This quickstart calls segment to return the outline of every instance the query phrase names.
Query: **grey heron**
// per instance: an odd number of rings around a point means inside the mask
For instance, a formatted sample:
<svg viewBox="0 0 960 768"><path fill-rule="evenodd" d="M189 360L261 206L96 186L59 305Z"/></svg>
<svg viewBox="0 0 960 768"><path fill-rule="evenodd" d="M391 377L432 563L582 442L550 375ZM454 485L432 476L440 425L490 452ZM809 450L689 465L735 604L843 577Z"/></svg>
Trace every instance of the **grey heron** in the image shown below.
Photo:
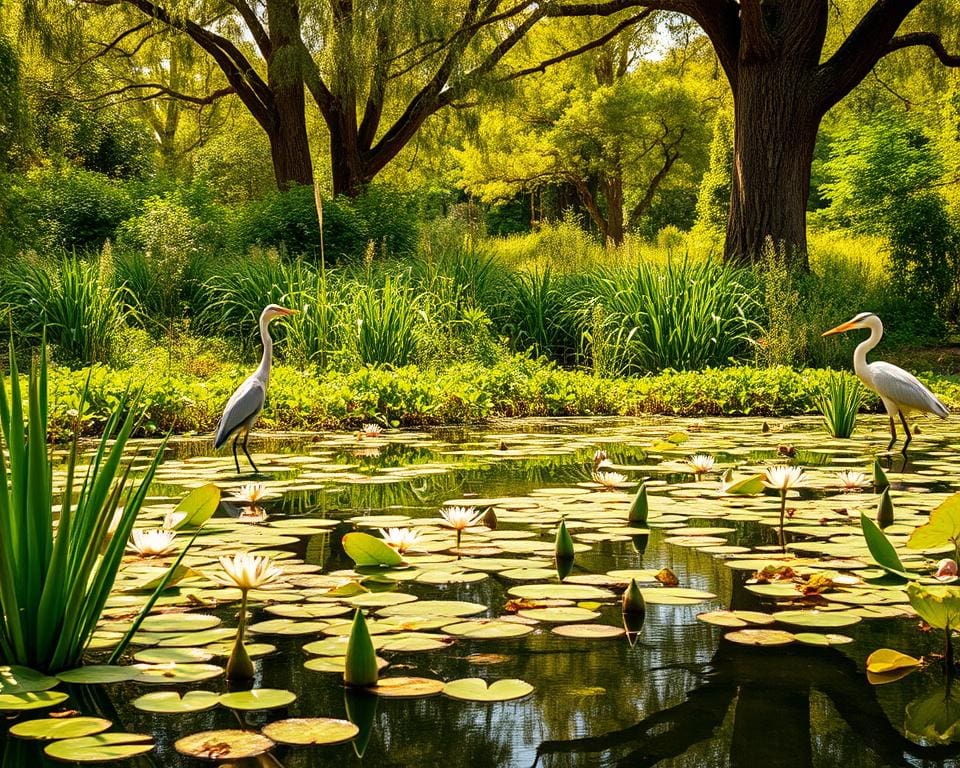
<svg viewBox="0 0 960 768"><path fill-rule="evenodd" d="M854 372L866 387L877 393L883 403L889 418L891 437L887 450L892 448L897 439L894 417L899 416L906 435L901 453L905 456L912 437L906 417L907 412L931 413L945 419L949 413L948 409L912 374L892 364L880 361L867 363L866 355L882 340L883 326L879 317L872 313L864 312L854 316L851 320L825 332L821 336L826 336L858 329L870 329L870 336L857 346L854 353Z"/></svg>
<svg viewBox="0 0 960 768"><path fill-rule="evenodd" d="M259 319L259 326L263 349L262 357L258 367L235 391L227 403L217 429L214 446L217 450L224 445L229 438L233 436L233 452L237 473L241 473L237 452L238 440L243 436L242 449L255 473L260 473L249 453L247 445L250 431L263 409L271 369L273 342L268 329L269 324L274 318L296 314L297 311L274 304L269 304L262 312Z"/></svg>

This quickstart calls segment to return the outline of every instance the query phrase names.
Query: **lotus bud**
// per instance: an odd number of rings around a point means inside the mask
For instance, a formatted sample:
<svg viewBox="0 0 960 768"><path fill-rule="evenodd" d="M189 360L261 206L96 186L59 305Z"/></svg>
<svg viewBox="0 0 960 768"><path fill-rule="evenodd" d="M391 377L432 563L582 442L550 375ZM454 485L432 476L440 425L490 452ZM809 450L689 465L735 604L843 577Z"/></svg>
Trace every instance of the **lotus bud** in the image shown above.
<svg viewBox="0 0 960 768"><path fill-rule="evenodd" d="M956 561L950 558L944 558L937 563L937 570L934 575L938 580L945 581L950 581L955 579L958 574L958 565Z"/></svg>
<svg viewBox="0 0 960 768"><path fill-rule="evenodd" d="M889 488L885 488L882 492L878 506L877 518L877 522L880 528L883 529L893 524L894 520L894 507L889 492Z"/></svg>
<svg viewBox="0 0 960 768"><path fill-rule="evenodd" d="M642 482L630 505L628 515L628 522L642 525L646 525L648 516L648 501L645 483Z"/></svg>
<svg viewBox="0 0 960 768"><path fill-rule="evenodd" d="M645 613L646 608L644 599L642 593L637 584L635 579L631 579L630 583L627 589L624 593L622 601L622 610L624 614L641 614Z"/></svg>
<svg viewBox="0 0 960 768"><path fill-rule="evenodd" d="M349 686L369 686L377 683L379 672L377 659L373 643L362 611L358 608L355 613L354 619L346 650L344 672L344 683Z"/></svg>
<svg viewBox="0 0 960 768"><path fill-rule="evenodd" d="M496 530L498 523L497 517L493 507L489 507L484 514L482 520L483 525L491 530Z"/></svg>
<svg viewBox="0 0 960 768"><path fill-rule="evenodd" d="M556 532L555 547L555 555L557 559L568 558L573 559L575 554L573 540L565 525L565 521L562 519Z"/></svg>
<svg viewBox="0 0 960 768"><path fill-rule="evenodd" d="M875 458L873 466L874 489L879 492L889 487L890 484L886 474L880 463L879 458Z"/></svg>
<svg viewBox="0 0 960 768"><path fill-rule="evenodd" d="M766 434L770 433L770 428L769 424L765 421L763 421L761 428L761 433Z"/></svg>
<svg viewBox="0 0 960 768"><path fill-rule="evenodd" d="M242 633L238 631L233 648L225 668L225 676L227 680L252 680L255 675L255 670L254 665L245 647L243 640Z"/></svg>

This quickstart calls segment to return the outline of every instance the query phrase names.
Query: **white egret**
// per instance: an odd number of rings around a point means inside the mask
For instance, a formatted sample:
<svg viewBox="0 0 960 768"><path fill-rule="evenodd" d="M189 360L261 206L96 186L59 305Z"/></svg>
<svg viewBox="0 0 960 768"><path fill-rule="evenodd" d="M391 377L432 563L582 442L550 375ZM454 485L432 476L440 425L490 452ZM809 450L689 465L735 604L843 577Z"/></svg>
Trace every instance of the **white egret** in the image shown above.
<svg viewBox="0 0 960 768"><path fill-rule="evenodd" d="M897 439L894 417L899 416L906 435L902 450L904 457L912 437L906 417L909 412L931 413L945 419L949 413L948 409L912 374L892 364L880 361L867 363L866 355L882 340L883 326L879 317L873 313L862 312L849 321L823 333L822 337L858 329L870 329L870 336L857 346L854 353L854 372L866 387L877 393L883 403L889 418L891 437L887 450L892 448Z"/></svg>
<svg viewBox="0 0 960 768"><path fill-rule="evenodd" d="M273 342L267 326L274 318L296 314L297 311L274 304L270 304L261 312L259 326L263 349L261 361L257 369L236 390L227 403L217 429L214 445L217 449L223 446L229 438L233 435L233 452L237 473L241 473L237 452L238 439L243 436L242 448L255 473L260 473L248 451L247 445L249 433L261 412L264 405L271 367Z"/></svg>

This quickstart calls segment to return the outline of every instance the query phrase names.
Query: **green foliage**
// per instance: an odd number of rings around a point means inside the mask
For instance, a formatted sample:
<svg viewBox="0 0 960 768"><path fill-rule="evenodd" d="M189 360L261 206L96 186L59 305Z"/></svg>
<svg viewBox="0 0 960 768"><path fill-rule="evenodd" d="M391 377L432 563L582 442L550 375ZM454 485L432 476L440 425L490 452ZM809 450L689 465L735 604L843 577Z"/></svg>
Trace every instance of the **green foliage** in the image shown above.
<svg viewBox="0 0 960 768"><path fill-rule="evenodd" d="M360 362L365 365L380 365L403 366L411 362L415 351L415 328L419 314L419 298L405 278L386 276L380 286L372 284L358 285L355 290L352 313L355 317L355 351Z"/></svg>
<svg viewBox="0 0 960 768"><path fill-rule="evenodd" d="M114 237L118 226L133 212L133 201L123 185L99 173L82 169L65 166L59 169L45 168L31 174L23 190L24 215L32 222L31 240L37 248L77 250L81 251L101 248L106 240Z"/></svg>
<svg viewBox="0 0 960 768"><path fill-rule="evenodd" d="M856 378L846 373L834 372L827 380L827 386L818 399L818 406L828 432L832 437L846 439L850 437L855 429L858 413L863 400L863 387Z"/></svg>
<svg viewBox="0 0 960 768"><path fill-rule="evenodd" d="M0 33L0 171L6 170L16 164L25 152L29 129L29 115L22 88L21 77L21 66L14 47L4 34Z"/></svg>
<svg viewBox="0 0 960 768"><path fill-rule="evenodd" d="M47 365L45 355L31 368L25 411L15 357L11 350L10 395L0 389L0 423L6 455L0 454L0 661L48 671L68 669L77 665L100 617L117 574L127 542L164 450L158 450L137 483L128 480L130 469L122 466L123 453L138 417L137 401L121 397L111 411L100 441L80 486L75 481L75 469L80 458L76 440L69 450L66 488L56 490L63 503L54 526L54 489L48 451L48 410Z"/></svg>
<svg viewBox="0 0 960 768"><path fill-rule="evenodd" d="M714 123L712 139L709 151L709 168L702 178L696 208L698 226L711 233L719 235L726 229L728 212L731 195L731 178L733 163L733 117L730 110L718 109Z"/></svg>
<svg viewBox="0 0 960 768"><path fill-rule="evenodd" d="M65 363L79 365L108 361L117 335L129 315L127 289L114 285L112 260L108 250L103 256L87 260L73 255L48 264L37 260L16 262L4 271L0 294L0 304L10 312L20 341L36 345L44 335L56 348L58 357Z"/></svg>

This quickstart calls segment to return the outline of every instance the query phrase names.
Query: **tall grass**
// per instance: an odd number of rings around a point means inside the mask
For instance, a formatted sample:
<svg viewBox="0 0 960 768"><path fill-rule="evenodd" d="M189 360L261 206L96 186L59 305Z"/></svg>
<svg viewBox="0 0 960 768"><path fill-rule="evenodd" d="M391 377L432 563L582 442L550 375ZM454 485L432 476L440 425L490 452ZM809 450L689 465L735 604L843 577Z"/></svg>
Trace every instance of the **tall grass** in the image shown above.
<svg viewBox="0 0 960 768"><path fill-rule="evenodd" d="M412 362L416 347L415 326L421 318L426 319L419 306L419 298L404 277L392 277L387 275L380 286L373 284L357 284L351 312L354 319L355 331L354 341L356 355L360 362L367 365L379 365L402 366Z"/></svg>
<svg viewBox="0 0 960 768"><path fill-rule="evenodd" d="M37 260L21 261L5 271L0 289L0 303L10 312L20 339L29 344L38 344L45 331L48 341L57 346L61 360L71 365L108 362L118 332L131 314L129 293L125 287L115 285L110 254L106 252L98 258L86 259L70 256L51 262Z"/></svg>
<svg viewBox="0 0 960 768"><path fill-rule="evenodd" d="M164 451L159 448L137 484L130 480L132 463L122 466L123 452L137 420L136 402L122 397L108 420L94 457L85 469L82 481L77 477L79 456L76 438L69 452L60 513L54 518L54 482L48 452L47 362L44 354L31 370L24 409L15 354L10 350L10 397L0 385L0 433L2 437L0 455L0 663L22 665L45 671L56 671L77 665L109 596L137 516ZM118 520L112 538L108 535L116 515Z"/></svg>
<svg viewBox="0 0 960 768"><path fill-rule="evenodd" d="M851 375L840 372L831 372L825 388L818 398L817 404L829 434L835 438L848 439L855 429L859 410L863 402L864 392L861 383Z"/></svg>

